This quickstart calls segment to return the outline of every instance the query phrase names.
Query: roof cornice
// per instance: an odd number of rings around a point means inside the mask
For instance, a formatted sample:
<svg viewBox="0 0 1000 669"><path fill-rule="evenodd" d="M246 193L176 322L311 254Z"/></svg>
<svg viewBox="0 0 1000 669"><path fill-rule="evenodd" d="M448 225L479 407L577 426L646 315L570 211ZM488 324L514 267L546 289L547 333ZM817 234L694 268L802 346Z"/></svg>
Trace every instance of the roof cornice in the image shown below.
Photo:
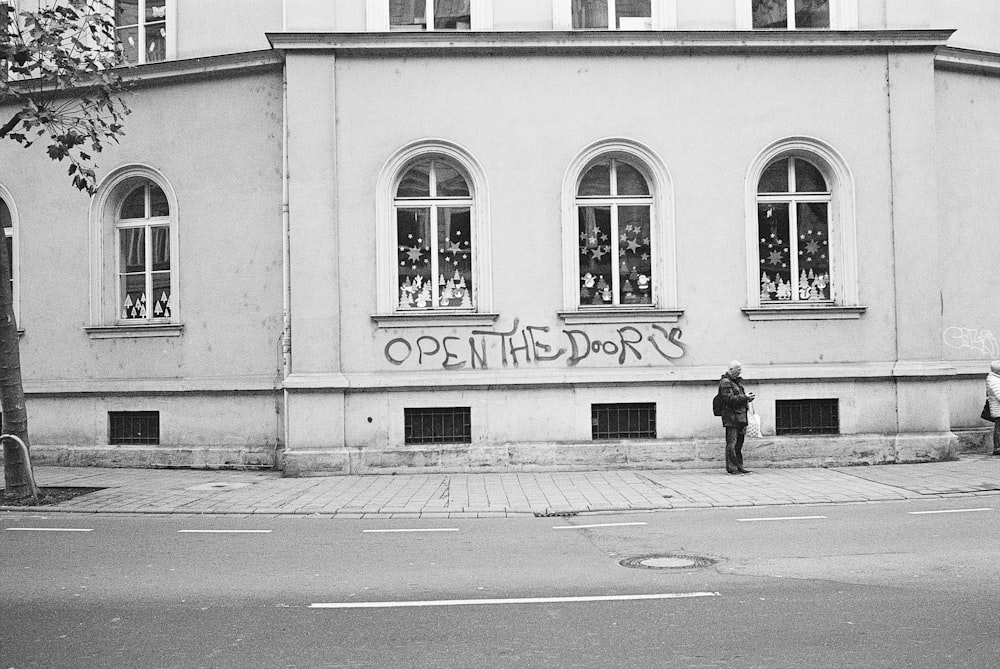
<svg viewBox="0 0 1000 669"><path fill-rule="evenodd" d="M936 69L966 72L990 76L1000 76L1000 53L981 51L946 46L938 49L935 55L935 65Z"/></svg>
<svg viewBox="0 0 1000 669"><path fill-rule="evenodd" d="M879 52L909 50L933 50L945 45L954 30L869 30L837 31L823 30L759 31L618 31L416 32L345 33L341 32L298 32L266 33L268 40L275 49L286 51L325 51L355 55L396 53L408 55L482 54L555 53L600 53L713 52Z"/></svg>

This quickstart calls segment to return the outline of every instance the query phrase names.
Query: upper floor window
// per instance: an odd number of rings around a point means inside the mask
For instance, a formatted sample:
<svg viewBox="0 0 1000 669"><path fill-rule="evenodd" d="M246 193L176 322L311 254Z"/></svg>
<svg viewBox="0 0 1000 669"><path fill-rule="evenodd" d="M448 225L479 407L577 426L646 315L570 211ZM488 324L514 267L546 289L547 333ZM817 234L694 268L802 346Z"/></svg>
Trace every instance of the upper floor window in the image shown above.
<svg viewBox="0 0 1000 669"><path fill-rule="evenodd" d="M752 28L757 29L788 29L831 28L830 0L752 0Z"/></svg>
<svg viewBox="0 0 1000 669"><path fill-rule="evenodd" d="M572 20L574 29L620 29L624 30L647 29L652 29L652 0L572 0Z"/></svg>
<svg viewBox="0 0 1000 669"><path fill-rule="evenodd" d="M127 62L140 64L161 61L167 59L167 0L115 0L115 23L118 40L122 47Z"/></svg>
<svg viewBox="0 0 1000 669"><path fill-rule="evenodd" d="M471 0L389 0L389 30L412 31L435 30L471 30L472 26Z"/></svg>
<svg viewBox="0 0 1000 669"><path fill-rule="evenodd" d="M822 142L809 138L794 138L777 142L760 154L751 170L747 185L748 193L747 220L749 269L748 280L748 315L752 318L854 318L864 311L858 300L853 184L850 172L841 158Z"/></svg>

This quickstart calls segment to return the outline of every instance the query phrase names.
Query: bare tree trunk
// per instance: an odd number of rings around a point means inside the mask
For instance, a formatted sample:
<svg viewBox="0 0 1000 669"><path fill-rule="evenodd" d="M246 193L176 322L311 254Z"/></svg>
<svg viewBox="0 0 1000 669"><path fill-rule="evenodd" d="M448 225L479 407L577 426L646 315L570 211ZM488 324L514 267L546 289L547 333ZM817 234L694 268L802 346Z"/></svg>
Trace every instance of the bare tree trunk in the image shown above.
<svg viewBox="0 0 1000 669"><path fill-rule="evenodd" d="M0 409L2 413L2 433L16 435L28 446L27 415L21 375L18 332L14 315L9 263L5 239L0 239ZM20 499L30 497L37 501L38 492L33 483L30 460L14 440L8 439L3 442L4 464L5 496Z"/></svg>

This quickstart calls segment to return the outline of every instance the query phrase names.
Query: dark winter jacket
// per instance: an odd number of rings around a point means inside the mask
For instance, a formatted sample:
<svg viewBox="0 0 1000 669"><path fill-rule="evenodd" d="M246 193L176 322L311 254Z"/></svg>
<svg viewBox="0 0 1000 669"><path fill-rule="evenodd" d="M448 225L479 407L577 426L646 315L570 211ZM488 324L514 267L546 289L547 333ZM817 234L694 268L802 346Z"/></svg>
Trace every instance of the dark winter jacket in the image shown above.
<svg viewBox="0 0 1000 669"><path fill-rule="evenodd" d="M743 386L743 381L741 377L733 377L728 372L721 377L719 385L719 393L723 399L722 423L726 427L742 427L748 425L748 406L749 400Z"/></svg>

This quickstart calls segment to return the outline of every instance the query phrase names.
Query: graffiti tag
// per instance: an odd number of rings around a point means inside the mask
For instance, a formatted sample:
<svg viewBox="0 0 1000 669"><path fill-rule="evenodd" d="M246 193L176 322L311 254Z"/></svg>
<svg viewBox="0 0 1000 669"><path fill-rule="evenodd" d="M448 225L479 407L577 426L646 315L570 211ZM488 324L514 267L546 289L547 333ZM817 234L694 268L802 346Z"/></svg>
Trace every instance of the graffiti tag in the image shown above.
<svg viewBox="0 0 1000 669"><path fill-rule="evenodd" d="M444 369L455 370L467 367L474 369L487 369L494 365L518 367L522 363L546 363L563 360L567 366L574 367L587 358L610 358L622 366L633 360L641 361L644 355L672 362L684 356L687 347L681 341L683 333L679 327L666 328L657 324L651 324L641 329L631 325L618 328L613 336L601 338L597 335L581 329L563 329L555 331L548 326L522 325L515 318L510 330L473 330L467 340L457 336L443 336L421 335L412 340L406 337L398 337L389 341L384 348L385 359L393 365L402 365L407 362L419 365L440 364Z"/></svg>
<svg viewBox="0 0 1000 669"><path fill-rule="evenodd" d="M953 326L944 330L943 337L945 344L955 349L967 348L977 351L994 358L1000 354L1000 348L993 334L988 330L980 330Z"/></svg>

